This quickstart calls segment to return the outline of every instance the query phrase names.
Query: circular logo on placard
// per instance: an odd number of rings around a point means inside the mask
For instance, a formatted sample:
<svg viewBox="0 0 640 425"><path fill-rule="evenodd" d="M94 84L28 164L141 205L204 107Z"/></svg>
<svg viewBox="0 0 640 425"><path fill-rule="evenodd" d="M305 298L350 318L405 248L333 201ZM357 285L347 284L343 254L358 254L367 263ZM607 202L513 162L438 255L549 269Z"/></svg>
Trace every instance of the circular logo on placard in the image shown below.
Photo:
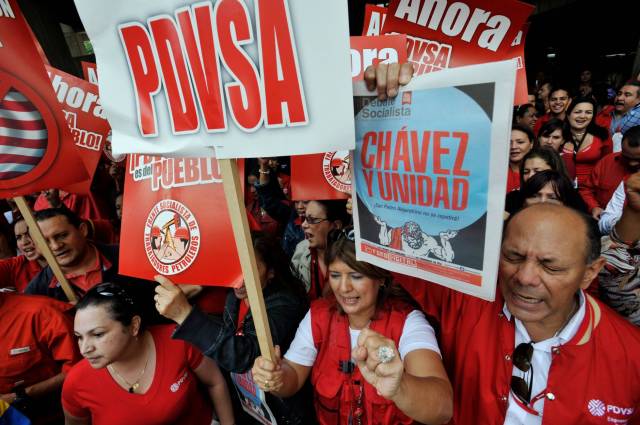
<svg viewBox="0 0 640 425"><path fill-rule="evenodd" d="M323 174L330 186L339 191L346 193L351 193L351 166L349 152L347 149L342 151L326 152L323 158Z"/></svg>
<svg viewBox="0 0 640 425"><path fill-rule="evenodd" d="M606 410L606 405L601 400L593 399L589 401L588 405L588 409L591 414L599 417L604 415Z"/></svg>
<svg viewBox="0 0 640 425"><path fill-rule="evenodd" d="M144 242L146 254L154 269L163 274L172 275L185 271L193 263L197 256L200 244L200 231L199 226L194 215L185 205L178 201L167 199L156 203L150 212L145 222L144 235Z"/></svg>

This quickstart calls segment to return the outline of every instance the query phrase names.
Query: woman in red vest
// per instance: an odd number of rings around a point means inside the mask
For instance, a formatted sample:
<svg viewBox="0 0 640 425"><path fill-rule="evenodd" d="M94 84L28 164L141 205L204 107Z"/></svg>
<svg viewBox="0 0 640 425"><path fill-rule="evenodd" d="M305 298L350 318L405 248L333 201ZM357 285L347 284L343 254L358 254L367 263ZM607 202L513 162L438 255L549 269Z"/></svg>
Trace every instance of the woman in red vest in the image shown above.
<svg viewBox="0 0 640 425"><path fill-rule="evenodd" d="M288 397L296 393L310 376L314 392L314 403L319 424L409 424L415 421L426 423L446 423L452 416L452 390L442 362L434 332L423 314L402 297L398 288L392 284L392 275L386 270L356 260L353 229L331 231L325 256L331 289L336 298L320 299L313 302L310 310L300 324L295 338L283 359L277 346L275 363L258 356L252 370L255 382L264 390L282 397Z"/></svg>

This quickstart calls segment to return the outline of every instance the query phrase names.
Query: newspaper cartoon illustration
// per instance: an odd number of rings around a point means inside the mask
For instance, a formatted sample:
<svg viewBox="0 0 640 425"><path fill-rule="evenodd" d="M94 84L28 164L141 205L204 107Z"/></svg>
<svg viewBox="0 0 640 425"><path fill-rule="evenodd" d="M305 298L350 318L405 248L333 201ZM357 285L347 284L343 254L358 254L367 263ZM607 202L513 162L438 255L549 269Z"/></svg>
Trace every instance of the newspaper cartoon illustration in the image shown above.
<svg viewBox="0 0 640 425"><path fill-rule="evenodd" d="M381 226L379 234L380 244L394 249L403 251L406 254L413 257L428 258L430 254L441 260L452 263L455 253L449 241L457 235L457 231L451 230L444 231L439 233L440 243L433 237L423 232L419 224L413 221L408 221L402 227L390 228L380 217L376 216L375 221Z"/></svg>

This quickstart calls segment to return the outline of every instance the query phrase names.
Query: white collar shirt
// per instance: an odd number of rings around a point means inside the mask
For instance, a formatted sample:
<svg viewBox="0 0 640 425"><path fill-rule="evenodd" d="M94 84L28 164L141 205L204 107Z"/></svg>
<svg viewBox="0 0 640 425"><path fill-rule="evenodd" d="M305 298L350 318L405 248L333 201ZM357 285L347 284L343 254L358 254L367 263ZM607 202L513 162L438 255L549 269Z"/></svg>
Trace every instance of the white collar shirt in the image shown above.
<svg viewBox="0 0 640 425"><path fill-rule="evenodd" d="M552 350L568 342L576 335L585 316L586 308L586 299L583 292L579 290L579 308L570 320L558 334L548 339L533 344L534 351L531 362L533 370L533 376L531 398L534 399L537 395L544 394L544 396L538 398L536 402L529 406L532 412L525 409L510 391L507 411L504 425L541 425L545 399L554 397L551 393L546 392L547 381L550 367L552 362ZM529 343L531 339L522 322L514 316L515 328L515 341L514 350L520 343ZM520 376L528 382L530 376L513 365L513 376ZM507 319L511 320L512 316L505 303L503 307L503 312ZM537 414L532 413L534 410Z"/></svg>

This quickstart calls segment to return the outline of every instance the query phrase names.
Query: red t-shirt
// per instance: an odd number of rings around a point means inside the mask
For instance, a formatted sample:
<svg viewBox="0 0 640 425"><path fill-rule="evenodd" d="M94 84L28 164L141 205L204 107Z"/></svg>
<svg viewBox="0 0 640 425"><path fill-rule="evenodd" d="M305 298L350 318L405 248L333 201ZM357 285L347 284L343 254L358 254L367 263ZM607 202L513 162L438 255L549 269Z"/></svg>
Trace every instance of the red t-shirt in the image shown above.
<svg viewBox="0 0 640 425"><path fill-rule="evenodd" d="M56 375L62 371L67 372L80 358L73 332L71 320L64 312L72 307L68 304L47 297L9 293L0 293L0 310L2 319L0 323L0 394L12 392L18 387L27 387Z"/></svg>
<svg viewBox="0 0 640 425"><path fill-rule="evenodd" d="M507 193L520 188L520 177L519 170L513 171L510 166L509 168L508 166L507 187Z"/></svg>
<svg viewBox="0 0 640 425"><path fill-rule="evenodd" d="M18 292L23 293L31 280L43 269L37 261L30 261L23 255L22 255L5 259L0 261L0 287L15 287Z"/></svg>
<svg viewBox="0 0 640 425"><path fill-rule="evenodd" d="M611 144L594 136L592 143L583 150L578 152L575 157L575 164L576 176L578 184L578 188L583 187L595 166L598 161L606 155L611 152L612 148ZM572 150L565 149L564 152L568 155L573 155Z"/></svg>
<svg viewBox="0 0 640 425"><path fill-rule="evenodd" d="M620 152L609 154L602 158L595 166L589 176L579 188L580 194L588 206L590 211L597 207L604 209L619 185L632 171L627 168Z"/></svg>
<svg viewBox="0 0 640 425"><path fill-rule="evenodd" d="M95 286L103 282L102 273L103 271L111 268L113 264L94 246L92 246L88 249L94 249L96 254L96 261L91 269L78 274L70 273L64 275L71 284L80 289L85 293ZM54 274L50 283L50 288L55 288L59 283Z"/></svg>
<svg viewBox="0 0 640 425"><path fill-rule="evenodd" d="M156 366L152 385L145 394L132 394L118 385L108 372L107 368L93 369L85 359L80 362L68 373L64 383L62 395L62 405L70 415L81 418L91 417L92 425L103 425L125 424L148 425L170 424L209 425L212 419L212 406L198 386L198 380L192 371L200 365L203 356L200 352L186 342L171 339L173 326L164 325L149 328L155 344L156 356Z"/></svg>

